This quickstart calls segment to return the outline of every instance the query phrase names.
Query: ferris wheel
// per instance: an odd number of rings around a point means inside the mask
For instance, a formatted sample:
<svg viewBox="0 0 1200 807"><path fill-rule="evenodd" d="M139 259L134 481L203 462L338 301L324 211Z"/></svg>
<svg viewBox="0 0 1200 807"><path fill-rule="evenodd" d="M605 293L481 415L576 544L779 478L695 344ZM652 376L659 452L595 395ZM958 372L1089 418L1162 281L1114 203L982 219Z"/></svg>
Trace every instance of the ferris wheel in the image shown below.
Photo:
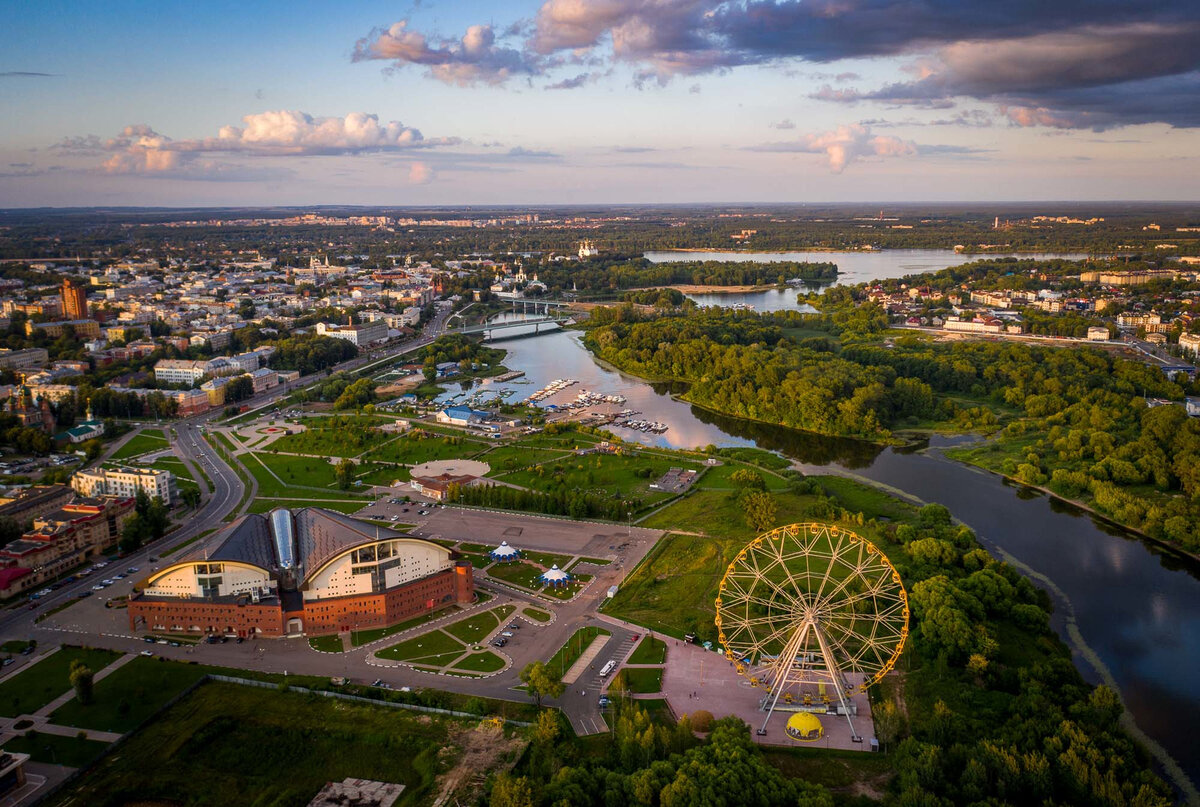
<svg viewBox="0 0 1200 807"><path fill-rule="evenodd" d="M722 647L754 685L764 688L762 734L781 697L788 706L798 698L817 711L822 705L813 701L814 694L833 708L825 686L831 686L850 725L852 737L858 740L847 701L854 690L863 691L883 678L898 659L908 634L909 606L900 576L885 556L872 544L851 531L819 522L784 526L761 535L743 549L725 571L716 602L716 622Z"/></svg>

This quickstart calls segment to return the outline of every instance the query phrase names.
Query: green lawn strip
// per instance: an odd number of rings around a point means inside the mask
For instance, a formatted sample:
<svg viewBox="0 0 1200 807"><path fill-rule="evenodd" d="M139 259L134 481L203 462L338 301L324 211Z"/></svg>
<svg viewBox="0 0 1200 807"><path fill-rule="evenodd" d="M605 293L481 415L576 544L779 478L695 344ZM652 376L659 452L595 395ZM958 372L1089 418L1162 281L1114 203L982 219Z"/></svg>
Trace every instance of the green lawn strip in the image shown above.
<svg viewBox="0 0 1200 807"><path fill-rule="evenodd" d="M523 614L527 617L539 623L545 623L550 621L552 617L550 613L540 609L531 607L527 607L523 609Z"/></svg>
<svg viewBox="0 0 1200 807"><path fill-rule="evenodd" d="M458 544L458 548L462 551L481 554L487 554L491 552L493 547L481 544L463 542Z"/></svg>
<svg viewBox="0 0 1200 807"><path fill-rule="evenodd" d="M476 457L490 466L489 477L529 467L533 465L551 462L570 456L569 452L562 450L534 448L523 444L496 446Z"/></svg>
<svg viewBox="0 0 1200 807"><path fill-rule="evenodd" d="M260 493L264 495L296 495L295 486L322 488L331 488L335 483L335 468L331 463L322 458L279 455L263 452L250 452L253 459L247 462L247 467L255 468L254 459L271 472L264 477L254 470L255 476L259 479Z"/></svg>
<svg viewBox="0 0 1200 807"><path fill-rule="evenodd" d="M96 673L119 658L121 654L103 650L87 650L79 648L63 648L39 661L6 681L0 684L0 715L13 718L23 714L30 714L71 689L69 675L71 663L76 660L81 661Z"/></svg>
<svg viewBox="0 0 1200 807"><path fill-rule="evenodd" d="M489 566L493 561L488 555L479 555L468 553L460 553L461 557L466 560L470 561L473 567L477 569L483 569Z"/></svg>
<svg viewBox="0 0 1200 807"><path fill-rule="evenodd" d="M918 508L914 505L890 495L883 491L848 478L822 475L809 478L818 482L827 493L837 499L850 512L863 512L899 521L915 518Z"/></svg>
<svg viewBox="0 0 1200 807"><path fill-rule="evenodd" d="M434 667L443 667L450 664L464 655L465 647L459 650L437 655L425 656L410 660L414 664L419 664Z"/></svg>
<svg viewBox="0 0 1200 807"><path fill-rule="evenodd" d="M490 632L500 625L500 616L492 611L485 611L446 626L443 630L458 639L466 645L481 644Z"/></svg>
<svg viewBox="0 0 1200 807"><path fill-rule="evenodd" d="M578 659L596 637L601 635L608 636L612 635L608 630L594 626L587 626L576 631L560 649L547 661L546 666L551 672L561 677Z"/></svg>
<svg viewBox="0 0 1200 807"><path fill-rule="evenodd" d="M737 463L728 463L724 465L707 468L703 475L694 485L699 488L711 488L729 490L736 489L737 485L732 480L732 475L741 470L747 469L747 466ZM749 468L761 477L767 489L773 491L786 489L789 481L773 472L757 468Z"/></svg>
<svg viewBox="0 0 1200 807"><path fill-rule="evenodd" d="M85 739L74 736L64 736L30 731L26 735L11 738L3 746L3 751L11 753L27 753L34 762L60 765L74 768L83 767L104 753L109 746L107 742Z"/></svg>
<svg viewBox="0 0 1200 807"><path fill-rule="evenodd" d="M339 653L344 652L342 640L340 635L333 635L331 636L323 636L313 637L308 640L310 647L321 652L334 653Z"/></svg>
<svg viewBox="0 0 1200 807"><path fill-rule="evenodd" d="M610 685L610 690L619 691L626 691L637 694L652 693L660 692L662 688L662 681L663 669L655 667L639 668L632 668L626 667L621 669L613 679Z"/></svg>
<svg viewBox="0 0 1200 807"><path fill-rule="evenodd" d="M381 658L403 661L462 650L462 643L450 635L440 630L435 629L386 648L375 653Z"/></svg>
<svg viewBox="0 0 1200 807"><path fill-rule="evenodd" d="M0 645L0 652L13 654L18 653L30 646L34 642L23 640L9 640Z"/></svg>
<svg viewBox="0 0 1200 807"><path fill-rule="evenodd" d="M426 623L451 612L447 610L436 610L389 627L359 630L351 632L352 644L356 647L370 643L394 634L402 632Z"/></svg>
<svg viewBox="0 0 1200 807"><path fill-rule="evenodd" d="M51 722L67 726L124 733L136 727L180 691L203 676L205 672L201 667L160 661L156 658L138 657L95 684L93 702L85 706L73 698L51 714Z"/></svg>
<svg viewBox="0 0 1200 807"><path fill-rule="evenodd" d="M200 688L131 740L50 802L55 805L147 803L177 803L182 793L191 807L212 807L250 803L283 805L304 804L328 782L357 777L404 784L404 805L432 800L442 752L462 725L460 721L373 706L213 682ZM255 764L246 764L249 750Z"/></svg>
<svg viewBox="0 0 1200 807"><path fill-rule="evenodd" d="M661 664L665 662L667 646L665 642L655 637L645 636L626 662L630 664Z"/></svg>
<svg viewBox="0 0 1200 807"><path fill-rule="evenodd" d="M154 451L162 450L169 447L169 443L160 429L156 434L151 430L144 430L140 433L135 435L111 455L110 460L121 460L130 458Z"/></svg>
<svg viewBox="0 0 1200 807"><path fill-rule="evenodd" d="M503 659L488 650L469 655L454 664L453 669L471 671L481 673L489 673L502 669L505 663Z"/></svg>
<svg viewBox="0 0 1200 807"><path fill-rule="evenodd" d="M607 565L611 563L611 559L600 558L582 557L577 558L577 562L588 563L595 565Z"/></svg>

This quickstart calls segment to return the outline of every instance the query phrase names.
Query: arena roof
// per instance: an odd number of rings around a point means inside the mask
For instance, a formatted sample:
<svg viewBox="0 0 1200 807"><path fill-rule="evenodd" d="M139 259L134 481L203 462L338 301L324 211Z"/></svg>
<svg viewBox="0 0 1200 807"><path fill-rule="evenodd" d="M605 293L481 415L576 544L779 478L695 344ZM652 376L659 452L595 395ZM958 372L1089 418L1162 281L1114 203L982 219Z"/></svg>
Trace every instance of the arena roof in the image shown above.
<svg viewBox="0 0 1200 807"><path fill-rule="evenodd" d="M181 562L210 561L241 562L269 570L298 566L301 572L299 582L339 554L357 546L390 539L422 540L390 529L369 524L342 514L316 507L290 510L291 535L277 535L278 529L271 526L273 517L282 523L289 511L281 509L268 514L247 514L234 521L205 548L193 551Z"/></svg>

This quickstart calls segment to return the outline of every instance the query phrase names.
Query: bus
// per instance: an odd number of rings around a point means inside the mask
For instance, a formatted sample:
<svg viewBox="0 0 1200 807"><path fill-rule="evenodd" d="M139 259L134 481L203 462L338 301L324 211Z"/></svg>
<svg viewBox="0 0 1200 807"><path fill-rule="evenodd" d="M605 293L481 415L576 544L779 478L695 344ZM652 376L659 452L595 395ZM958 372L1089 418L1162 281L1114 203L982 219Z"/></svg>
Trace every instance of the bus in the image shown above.
<svg viewBox="0 0 1200 807"><path fill-rule="evenodd" d="M612 672L616 665L615 661L610 660L603 666L600 672L600 677L603 678L608 676Z"/></svg>

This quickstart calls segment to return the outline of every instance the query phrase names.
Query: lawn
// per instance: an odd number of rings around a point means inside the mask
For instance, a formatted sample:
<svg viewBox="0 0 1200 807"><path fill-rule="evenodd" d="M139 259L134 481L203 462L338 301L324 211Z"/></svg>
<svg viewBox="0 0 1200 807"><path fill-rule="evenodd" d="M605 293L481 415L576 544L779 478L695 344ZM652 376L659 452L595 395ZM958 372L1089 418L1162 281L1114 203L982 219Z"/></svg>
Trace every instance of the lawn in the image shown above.
<svg viewBox="0 0 1200 807"><path fill-rule="evenodd" d="M535 591L542 587L539 578L543 570L523 561L516 561L509 563L498 563L489 567L487 573L490 577L501 580Z"/></svg>
<svg viewBox="0 0 1200 807"><path fill-rule="evenodd" d="M699 465L672 458L657 456L643 451L624 455L594 454L581 457L572 457L497 476L504 481L531 489L549 492L561 490L575 490L594 491L607 496L637 496L647 500L665 498L667 494L652 491L649 486L672 467L699 469Z"/></svg>
<svg viewBox="0 0 1200 807"><path fill-rule="evenodd" d="M62 736L30 731L24 736L13 737L3 745L3 751L14 753L28 753L34 762L63 765L70 767L82 767L95 759L105 752L109 744L105 742L79 738L75 736Z"/></svg>
<svg viewBox="0 0 1200 807"><path fill-rule="evenodd" d="M161 430L155 430L147 429L135 435L110 456L112 460L123 460L151 452L168 448L169 444L165 436Z"/></svg>
<svg viewBox="0 0 1200 807"><path fill-rule="evenodd" d="M24 670L0 685L0 715L13 718L23 714L30 714L72 688L68 679L71 662L79 659L96 673L120 657L119 653L102 650L86 650L78 648L63 648Z"/></svg>
<svg viewBox="0 0 1200 807"><path fill-rule="evenodd" d="M651 668L630 668L626 667L619 671L610 684L610 689L616 691L626 691L637 694L661 692L662 682L663 669L655 667Z"/></svg>
<svg viewBox="0 0 1200 807"><path fill-rule="evenodd" d="M109 807L131 804L170 804L191 807L223 807L230 804L305 805L328 782L353 777L400 783L406 786L396 807L425 803L432 797L435 778L457 755L443 752L463 723L406 711L228 684L208 683L173 708L49 803Z"/></svg>
<svg viewBox="0 0 1200 807"><path fill-rule="evenodd" d="M522 559L544 566L547 570L556 564L560 569L564 569L573 556L531 551L522 551Z"/></svg>
<svg viewBox="0 0 1200 807"><path fill-rule="evenodd" d="M577 660L597 636L610 636L611 634L608 630L594 626L587 626L576 631L566 643L545 663L548 671L561 677Z"/></svg>
<svg viewBox="0 0 1200 807"><path fill-rule="evenodd" d="M496 672L504 667L504 660L490 651L484 651L467 656L454 665L453 669L482 673Z"/></svg>
<svg viewBox="0 0 1200 807"><path fill-rule="evenodd" d="M667 647L666 643L660 639L646 635L641 641L629 658L627 664L660 664L665 663Z"/></svg>
<svg viewBox="0 0 1200 807"><path fill-rule="evenodd" d="M378 657L392 660L407 661L458 651L462 653L465 649L457 639L442 631L435 629L386 648L375 653Z"/></svg>
<svg viewBox="0 0 1200 807"><path fill-rule="evenodd" d="M522 443L498 446L477 458L488 463L491 469L490 475L494 476L511 471L526 468L532 465L551 462L569 456L568 452L562 450L542 449L531 447Z"/></svg>
<svg viewBox="0 0 1200 807"><path fill-rule="evenodd" d="M540 609L532 607L525 607L522 613L527 617L537 622L544 623L549 622L553 616L550 613Z"/></svg>
<svg viewBox="0 0 1200 807"><path fill-rule="evenodd" d="M458 639L466 645L479 644L500 624L498 616L491 611L485 611L447 626L443 630Z"/></svg>
<svg viewBox="0 0 1200 807"><path fill-rule="evenodd" d="M343 645L340 635L333 635L331 636L320 636L311 638L308 640L310 647L317 651L329 653L339 653L344 652Z"/></svg>
<svg viewBox="0 0 1200 807"><path fill-rule="evenodd" d="M584 586L592 579L592 575L582 574L572 574L572 580L568 585L560 587L545 587L542 591L543 594L563 601L572 599L580 590Z"/></svg>
<svg viewBox="0 0 1200 807"><path fill-rule="evenodd" d="M124 733L135 728L178 693L204 676L206 671L198 666L166 662L156 658L138 657L95 684L93 702L86 706L73 699L52 713L51 722L66 726Z"/></svg>
<svg viewBox="0 0 1200 807"><path fill-rule="evenodd" d="M734 489L738 488L731 480L732 474L747 467L739 464L726 464L721 466L708 468L696 484L697 488ZM788 480L769 472L754 468L747 470L752 470L762 478L768 490L773 491L783 490L788 486Z"/></svg>
<svg viewBox="0 0 1200 807"><path fill-rule="evenodd" d="M311 417L300 420L305 430L282 436L269 445L266 449L286 453L342 457L355 457L388 436L374 428L391 420L375 416L337 415L328 417Z"/></svg>
<svg viewBox="0 0 1200 807"><path fill-rule="evenodd" d="M335 467L322 458L286 456L274 455L264 452L254 452L248 456L241 455L247 467L259 482L259 494L266 496L282 496L295 495L294 486L333 488L335 484ZM270 472L263 469L264 464Z"/></svg>
<svg viewBox="0 0 1200 807"><path fill-rule="evenodd" d="M435 460L459 458L470 456L477 453L487 446L486 443L457 436L445 436L433 434L422 429L414 429L413 431L377 447L364 455L364 459L408 465L416 465Z"/></svg>

